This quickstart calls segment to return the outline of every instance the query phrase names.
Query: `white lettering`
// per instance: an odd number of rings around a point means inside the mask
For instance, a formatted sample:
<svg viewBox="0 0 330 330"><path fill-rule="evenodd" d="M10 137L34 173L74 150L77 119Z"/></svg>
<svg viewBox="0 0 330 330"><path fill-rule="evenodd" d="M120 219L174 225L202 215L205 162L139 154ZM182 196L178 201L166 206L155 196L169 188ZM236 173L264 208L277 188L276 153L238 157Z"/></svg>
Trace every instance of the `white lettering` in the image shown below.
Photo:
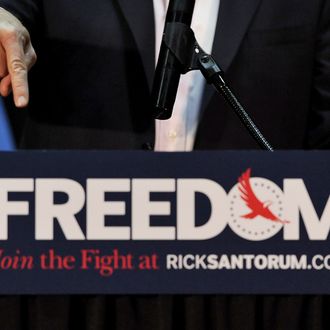
<svg viewBox="0 0 330 330"><path fill-rule="evenodd" d="M177 183L178 188L177 191L177 240L204 240L213 238L219 235L223 231L227 224L227 220L229 215L226 192L220 185L213 181L204 179L179 179ZM211 204L211 210L209 219L203 226L196 226L195 219L195 197L197 193L201 193L208 197Z"/></svg>
<svg viewBox="0 0 330 330"><path fill-rule="evenodd" d="M8 217L11 215L29 215L29 205L27 201L8 201L8 194L11 192L33 192L34 186L33 179L1 179L0 182L0 240L8 240Z"/></svg>
<svg viewBox="0 0 330 330"><path fill-rule="evenodd" d="M150 194L153 192L175 192L175 179L132 179L132 238L135 240L175 240L175 227L169 226L151 226L149 217L157 215L167 216L171 214L171 206L169 201L150 201Z"/></svg>
<svg viewBox="0 0 330 330"><path fill-rule="evenodd" d="M308 236L311 240L326 240L329 234L330 226L330 196L320 219L319 219L303 180L301 179L284 179L284 191L287 202L286 209L286 215L290 222L284 226L284 239L289 240L299 240L300 236L300 224L299 219L300 213L306 229Z"/></svg>
<svg viewBox="0 0 330 330"><path fill-rule="evenodd" d="M105 192L130 192L130 179L87 179L87 209L86 213L87 221L87 238L90 240L130 240L130 227L124 226L105 226L105 216L115 215L124 216L126 213L126 206L124 201L105 201Z"/></svg>
<svg viewBox="0 0 330 330"><path fill-rule="evenodd" d="M81 211L84 206L85 200L85 193L83 188L78 182L68 179L36 179L36 186L35 197L36 201L35 230L35 236L37 240L54 240L54 219L57 220L67 240L84 240L85 237L79 225L75 215ZM60 204L54 204L54 194L59 193L66 194L68 199L66 203Z"/></svg>

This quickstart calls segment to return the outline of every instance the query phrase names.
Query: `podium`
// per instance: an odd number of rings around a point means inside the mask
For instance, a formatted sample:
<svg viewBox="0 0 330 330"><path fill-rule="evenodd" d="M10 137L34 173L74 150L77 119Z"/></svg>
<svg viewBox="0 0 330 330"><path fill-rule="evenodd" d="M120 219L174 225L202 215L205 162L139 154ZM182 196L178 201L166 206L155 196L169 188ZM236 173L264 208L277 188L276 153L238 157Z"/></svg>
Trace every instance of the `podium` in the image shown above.
<svg viewBox="0 0 330 330"><path fill-rule="evenodd" d="M330 263L329 231L330 227L330 152L279 151L274 153L247 151L173 153L84 151L24 152L0 153L0 294L243 294L291 294L330 293L328 282Z"/></svg>

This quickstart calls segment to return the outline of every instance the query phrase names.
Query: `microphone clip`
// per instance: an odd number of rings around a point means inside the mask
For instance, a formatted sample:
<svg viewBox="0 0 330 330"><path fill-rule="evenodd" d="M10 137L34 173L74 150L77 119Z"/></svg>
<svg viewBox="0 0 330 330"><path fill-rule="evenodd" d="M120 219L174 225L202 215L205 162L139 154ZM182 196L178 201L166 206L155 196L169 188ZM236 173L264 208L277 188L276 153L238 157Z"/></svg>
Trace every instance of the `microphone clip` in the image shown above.
<svg viewBox="0 0 330 330"><path fill-rule="evenodd" d="M205 52L198 43L195 37L193 30L185 24L176 22L166 23L163 39L163 41L167 47L180 63L181 67L181 74L184 74L190 71L199 70L202 72L208 83L212 83L212 77L215 75L222 75L223 72L216 62L213 57Z"/></svg>

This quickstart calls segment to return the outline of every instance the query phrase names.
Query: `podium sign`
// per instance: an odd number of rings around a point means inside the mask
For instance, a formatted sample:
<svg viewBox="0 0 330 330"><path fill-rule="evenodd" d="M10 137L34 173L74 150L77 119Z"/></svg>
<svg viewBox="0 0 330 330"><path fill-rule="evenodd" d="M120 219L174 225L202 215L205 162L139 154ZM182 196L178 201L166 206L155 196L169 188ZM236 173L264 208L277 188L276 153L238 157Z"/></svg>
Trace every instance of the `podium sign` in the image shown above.
<svg viewBox="0 0 330 330"><path fill-rule="evenodd" d="M273 293L278 294L329 293L330 257L329 233L330 229L330 152L202 152L180 153L71 151L55 152L26 152L0 153L0 294L173 294L178 293L193 294L208 293L230 294Z"/></svg>

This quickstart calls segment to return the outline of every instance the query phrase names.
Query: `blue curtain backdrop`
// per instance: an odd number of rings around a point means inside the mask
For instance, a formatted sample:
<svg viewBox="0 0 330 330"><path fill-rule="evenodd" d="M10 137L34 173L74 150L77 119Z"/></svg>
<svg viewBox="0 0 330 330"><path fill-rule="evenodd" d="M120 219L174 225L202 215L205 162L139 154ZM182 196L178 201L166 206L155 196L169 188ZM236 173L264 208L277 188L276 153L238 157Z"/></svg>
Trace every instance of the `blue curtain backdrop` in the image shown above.
<svg viewBox="0 0 330 330"><path fill-rule="evenodd" d="M14 150L15 148L13 137L8 119L6 113L2 99L0 97L0 150L3 151L7 151Z"/></svg>

